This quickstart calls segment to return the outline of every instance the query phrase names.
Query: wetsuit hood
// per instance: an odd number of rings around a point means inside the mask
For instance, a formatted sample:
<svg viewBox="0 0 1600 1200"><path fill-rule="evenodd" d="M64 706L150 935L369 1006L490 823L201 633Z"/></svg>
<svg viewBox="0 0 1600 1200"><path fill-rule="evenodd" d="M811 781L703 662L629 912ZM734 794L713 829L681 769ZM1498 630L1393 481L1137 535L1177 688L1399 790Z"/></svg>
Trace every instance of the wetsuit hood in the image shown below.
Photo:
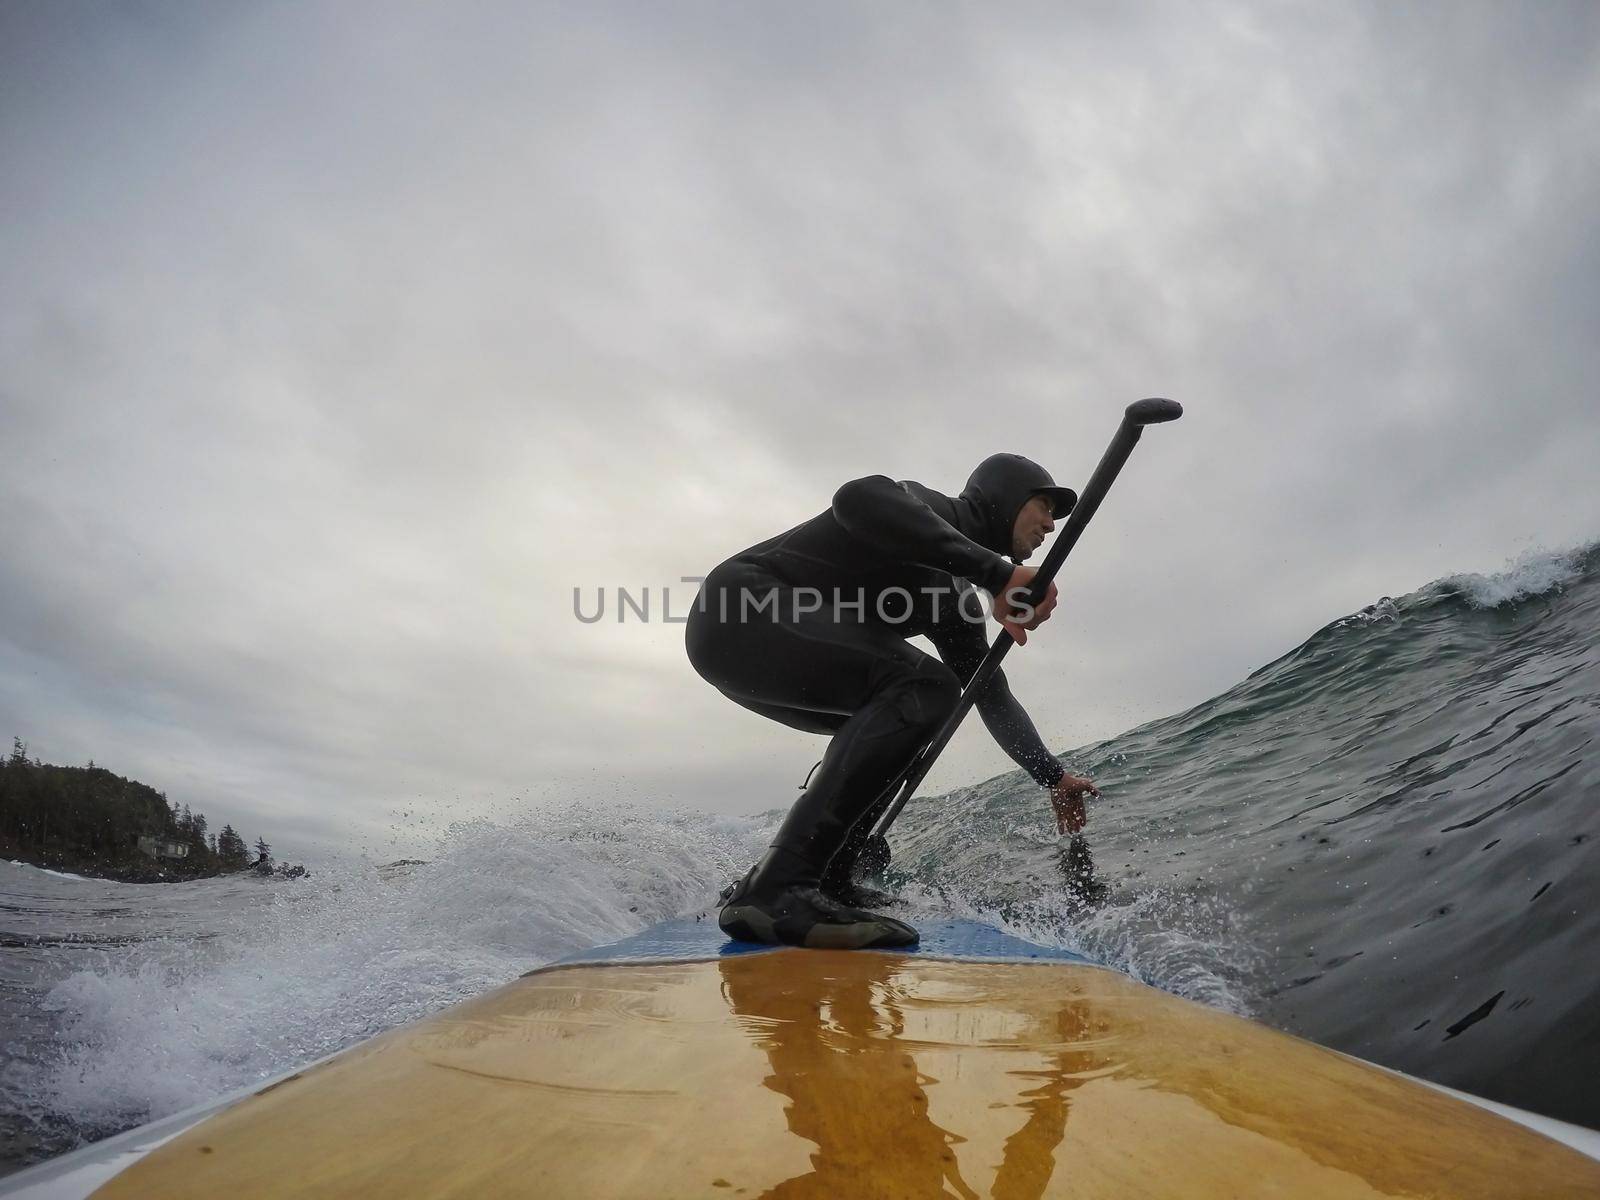
<svg viewBox="0 0 1600 1200"><path fill-rule="evenodd" d="M1011 537L1017 514L1030 497L1038 493L1050 495L1054 517L1058 519L1068 514L1077 501L1077 494L1070 488L1059 486L1042 466L1021 455L1002 452L984 459L971 474L960 496L977 510L985 524L984 544L999 554L1011 554Z"/></svg>

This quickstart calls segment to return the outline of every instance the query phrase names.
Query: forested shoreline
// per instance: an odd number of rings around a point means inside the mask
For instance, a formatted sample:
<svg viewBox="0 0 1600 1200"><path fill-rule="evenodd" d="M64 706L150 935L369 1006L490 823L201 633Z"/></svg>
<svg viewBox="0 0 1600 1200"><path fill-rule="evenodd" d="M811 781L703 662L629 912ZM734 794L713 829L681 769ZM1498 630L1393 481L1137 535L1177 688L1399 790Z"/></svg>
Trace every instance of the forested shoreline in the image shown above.
<svg viewBox="0 0 1600 1200"><path fill-rule="evenodd" d="M252 849L229 823L211 833L205 814L170 805L165 794L139 781L124 778L91 762L85 767L68 767L29 759L27 745L18 738L0 768L0 856L52 869L128 882L154 882L193 879L246 870L301 875L304 869L273 864L270 845L260 837Z"/></svg>

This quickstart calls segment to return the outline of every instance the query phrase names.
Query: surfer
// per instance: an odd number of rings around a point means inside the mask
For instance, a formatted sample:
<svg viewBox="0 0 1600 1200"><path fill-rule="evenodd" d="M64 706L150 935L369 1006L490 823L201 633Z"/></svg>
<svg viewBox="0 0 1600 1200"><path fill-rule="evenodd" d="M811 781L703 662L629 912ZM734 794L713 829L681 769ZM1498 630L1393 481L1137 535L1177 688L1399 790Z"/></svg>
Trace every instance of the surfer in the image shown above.
<svg viewBox="0 0 1600 1200"><path fill-rule="evenodd" d="M686 649L696 671L736 704L800 730L833 735L828 748L762 859L723 898L718 925L738 940L832 948L890 947L914 944L919 936L910 925L859 906L870 901L854 882L855 867L881 809L876 802L955 709L963 687L987 651L980 586L995 596L995 615L1020 645L1058 603L1053 582L1036 608L1022 598L1036 570L1023 564L1078 499L1072 489L1058 486L1044 468L1019 454L996 454L981 462L954 498L917 483L875 475L848 482L835 493L830 508L796 527L730 557L707 576L686 627ZM1060 832L1076 833L1085 823L1084 797L1099 794L1090 780L1068 774L1046 746L999 672L975 702L995 741L1049 793ZM906 641L924 634L939 653L937 660Z"/></svg>

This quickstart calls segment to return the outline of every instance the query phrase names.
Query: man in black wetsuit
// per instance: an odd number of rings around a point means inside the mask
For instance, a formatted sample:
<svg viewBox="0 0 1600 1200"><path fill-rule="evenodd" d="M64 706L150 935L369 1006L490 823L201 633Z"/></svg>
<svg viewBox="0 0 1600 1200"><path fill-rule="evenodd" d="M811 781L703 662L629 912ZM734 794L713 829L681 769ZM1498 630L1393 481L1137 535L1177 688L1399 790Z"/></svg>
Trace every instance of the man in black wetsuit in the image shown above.
<svg viewBox="0 0 1600 1200"><path fill-rule="evenodd" d="M718 924L736 939L829 948L914 945L918 935L908 924L858 908L851 869L881 809L873 804L955 709L963 686L987 650L980 585L996 597L996 614L1020 644L1056 605L1054 584L1035 610L1018 603L1035 570L1022 565L1077 500L1074 491L1057 486L1044 468L1017 454L997 454L981 462L956 498L912 482L871 475L840 487L828 511L726 560L708 575L685 627L688 654L696 672L741 706L804 731L833 735L825 756L763 857L724 900ZM1083 797L1098 794L1090 781L1065 773L998 672L975 703L995 740L1051 794L1060 830L1075 833L1084 823ZM918 634L931 639L942 662L906 642Z"/></svg>

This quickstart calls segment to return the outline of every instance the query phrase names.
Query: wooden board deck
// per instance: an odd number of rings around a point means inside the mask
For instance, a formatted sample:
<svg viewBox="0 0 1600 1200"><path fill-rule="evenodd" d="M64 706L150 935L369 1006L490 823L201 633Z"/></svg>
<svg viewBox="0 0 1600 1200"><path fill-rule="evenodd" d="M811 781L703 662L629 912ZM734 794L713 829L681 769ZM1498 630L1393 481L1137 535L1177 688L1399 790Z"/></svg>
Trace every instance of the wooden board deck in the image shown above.
<svg viewBox="0 0 1600 1200"><path fill-rule="evenodd" d="M1600 1194L1600 1163L1478 1108L1297 1039L1156 991L1107 969L1070 961L964 962L885 953L782 950L691 962L617 962L548 968L426 1021L389 1033L264 1091L170 1141L94 1193L101 1197L786 1197L1307 1197L1594 1197Z"/></svg>

